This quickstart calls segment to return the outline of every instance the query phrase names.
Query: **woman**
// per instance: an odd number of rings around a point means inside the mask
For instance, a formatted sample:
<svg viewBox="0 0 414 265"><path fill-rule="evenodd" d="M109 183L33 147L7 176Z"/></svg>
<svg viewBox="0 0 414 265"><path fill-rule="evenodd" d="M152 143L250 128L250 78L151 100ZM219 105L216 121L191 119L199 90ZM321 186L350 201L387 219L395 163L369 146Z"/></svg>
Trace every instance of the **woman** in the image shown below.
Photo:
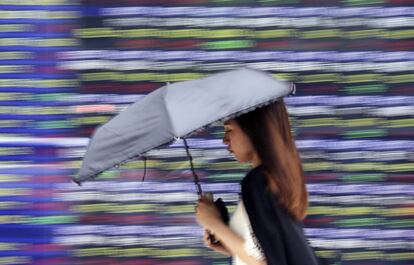
<svg viewBox="0 0 414 265"><path fill-rule="evenodd" d="M255 110L225 122L225 133L223 141L239 162L251 164L252 168L241 182L242 192L240 201L235 212L231 218L229 227L222 221L219 213L213 204L204 197L200 199L196 209L197 222L205 229L204 241L208 248L233 257L233 264L240 265L248 264L253 265L309 265L318 264L312 249L308 245L300 223L306 216L307 204L307 193L300 159L291 132L287 111L282 99L271 104ZM215 244L211 241L209 234L213 235L219 242Z"/></svg>

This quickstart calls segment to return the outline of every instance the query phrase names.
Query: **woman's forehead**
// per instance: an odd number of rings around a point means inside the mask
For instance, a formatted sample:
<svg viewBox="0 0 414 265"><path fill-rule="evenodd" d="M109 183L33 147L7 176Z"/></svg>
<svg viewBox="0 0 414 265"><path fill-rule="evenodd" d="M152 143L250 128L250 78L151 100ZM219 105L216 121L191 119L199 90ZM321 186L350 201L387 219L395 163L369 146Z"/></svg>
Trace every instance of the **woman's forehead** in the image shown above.
<svg viewBox="0 0 414 265"><path fill-rule="evenodd" d="M227 125L231 125L234 121L234 119L230 119L223 122L225 123L222 123L226 126Z"/></svg>

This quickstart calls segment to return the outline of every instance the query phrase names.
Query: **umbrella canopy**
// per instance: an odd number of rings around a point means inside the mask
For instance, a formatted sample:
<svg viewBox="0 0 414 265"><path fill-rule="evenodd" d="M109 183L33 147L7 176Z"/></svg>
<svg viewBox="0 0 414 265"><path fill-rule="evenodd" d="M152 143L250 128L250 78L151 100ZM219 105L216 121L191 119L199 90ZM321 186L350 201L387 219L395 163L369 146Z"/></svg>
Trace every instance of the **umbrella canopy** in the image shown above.
<svg viewBox="0 0 414 265"><path fill-rule="evenodd" d="M93 178L102 172L153 149L167 144L175 139L187 136L193 132L220 120L226 120L270 103L295 91L293 83L277 80L267 73L257 70L246 68L242 68L210 75L204 78L176 83L164 86L154 91L141 100L134 103L125 110L97 129L90 140L79 175L73 180L79 184L89 179Z"/></svg>

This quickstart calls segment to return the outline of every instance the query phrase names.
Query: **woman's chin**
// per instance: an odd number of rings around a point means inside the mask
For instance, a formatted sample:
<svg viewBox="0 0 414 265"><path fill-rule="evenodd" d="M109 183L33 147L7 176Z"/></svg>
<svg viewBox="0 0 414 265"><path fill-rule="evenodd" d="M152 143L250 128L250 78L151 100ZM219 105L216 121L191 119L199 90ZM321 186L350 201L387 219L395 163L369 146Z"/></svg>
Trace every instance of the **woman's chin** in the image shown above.
<svg viewBox="0 0 414 265"><path fill-rule="evenodd" d="M250 163L250 161L246 159L242 159L235 156L234 157L238 162L243 163Z"/></svg>

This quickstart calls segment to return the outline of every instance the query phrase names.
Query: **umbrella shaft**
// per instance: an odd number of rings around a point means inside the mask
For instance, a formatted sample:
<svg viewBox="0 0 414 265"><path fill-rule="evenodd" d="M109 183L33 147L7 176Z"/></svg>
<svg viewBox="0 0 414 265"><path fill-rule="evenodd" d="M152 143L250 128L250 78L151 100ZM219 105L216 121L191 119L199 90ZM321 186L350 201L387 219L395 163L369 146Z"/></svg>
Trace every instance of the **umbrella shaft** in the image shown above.
<svg viewBox="0 0 414 265"><path fill-rule="evenodd" d="M190 163L191 170L193 174L194 180L194 182L196 186L197 190L197 194L198 194L200 198L202 194L202 191L200 183L199 184L199 179L194 169L193 160L193 159L189 151L189 148L187 142L185 138L183 138L183 140L186 150L187 155L189 159Z"/></svg>

